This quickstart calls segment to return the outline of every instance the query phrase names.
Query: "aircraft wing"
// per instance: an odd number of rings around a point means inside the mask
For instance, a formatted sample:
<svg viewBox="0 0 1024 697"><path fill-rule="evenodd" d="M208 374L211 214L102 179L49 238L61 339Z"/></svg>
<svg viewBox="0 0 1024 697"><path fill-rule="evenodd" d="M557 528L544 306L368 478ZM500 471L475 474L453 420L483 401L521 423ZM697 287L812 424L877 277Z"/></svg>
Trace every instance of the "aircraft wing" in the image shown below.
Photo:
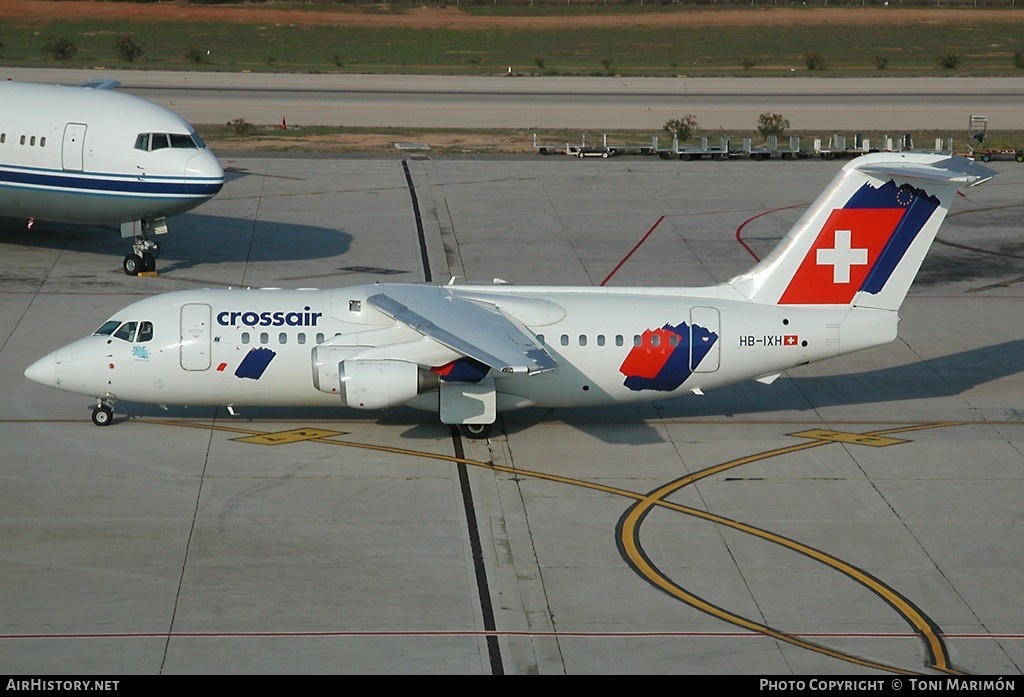
<svg viewBox="0 0 1024 697"><path fill-rule="evenodd" d="M385 314L457 352L481 362L502 373L533 373L551 370L558 364L529 331L520 322L487 303L458 296L454 288L426 286L383 286L383 292L367 297L368 303Z"/></svg>

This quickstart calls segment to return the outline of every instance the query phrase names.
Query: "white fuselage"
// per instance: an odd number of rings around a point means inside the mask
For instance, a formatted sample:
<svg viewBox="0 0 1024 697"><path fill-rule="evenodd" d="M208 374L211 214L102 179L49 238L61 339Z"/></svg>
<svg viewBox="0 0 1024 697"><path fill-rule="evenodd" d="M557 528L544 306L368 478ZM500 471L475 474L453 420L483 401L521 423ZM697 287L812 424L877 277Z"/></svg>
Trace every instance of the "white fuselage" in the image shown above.
<svg viewBox="0 0 1024 697"><path fill-rule="evenodd" d="M224 172L217 158L198 137L193 127L172 111L154 103L113 89L32 84L0 81L0 216L83 224L118 224L141 220L157 220L192 209L218 193L223 186Z"/></svg>
<svg viewBox="0 0 1024 697"><path fill-rule="evenodd" d="M858 308L758 306L733 295L729 287L624 289L493 286L459 286L458 293L497 306L523 323L558 363L554 369L531 374L492 374L498 410L530 406L594 406L661 399L754 378L769 377L794 366L893 341L896 335L896 312ZM404 346L415 346L417 355L431 354L433 368L461 358L459 354L368 306L367 297L389 290L386 284L325 290L250 289L179 291L142 300L117 313L108 324L110 329L126 323L150 324L153 338L91 335L45 356L25 372L31 379L95 398L167 404L256 406L338 405L346 403L329 373L345 358L378 359L401 364ZM374 401L369 409L398 403L437 411L437 383L426 382L396 402ZM651 338L667 325L684 338L678 347ZM331 356L316 365L315 356Z"/></svg>

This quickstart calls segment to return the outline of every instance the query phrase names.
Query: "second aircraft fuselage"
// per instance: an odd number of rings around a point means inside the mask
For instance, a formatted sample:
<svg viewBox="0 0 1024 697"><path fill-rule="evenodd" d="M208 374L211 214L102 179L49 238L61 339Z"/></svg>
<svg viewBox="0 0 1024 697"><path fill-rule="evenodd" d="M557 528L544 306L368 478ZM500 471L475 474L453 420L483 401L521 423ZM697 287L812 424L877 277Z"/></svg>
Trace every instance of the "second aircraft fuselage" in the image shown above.
<svg viewBox="0 0 1024 697"><path fill-rule="evenodd" d="M4 82L0 84L0 215L80 224L117 224L135 220L160 219L192 209L218 193L223 185L224 172L217 158L185 120L161 105L112 89Z"/></svg>

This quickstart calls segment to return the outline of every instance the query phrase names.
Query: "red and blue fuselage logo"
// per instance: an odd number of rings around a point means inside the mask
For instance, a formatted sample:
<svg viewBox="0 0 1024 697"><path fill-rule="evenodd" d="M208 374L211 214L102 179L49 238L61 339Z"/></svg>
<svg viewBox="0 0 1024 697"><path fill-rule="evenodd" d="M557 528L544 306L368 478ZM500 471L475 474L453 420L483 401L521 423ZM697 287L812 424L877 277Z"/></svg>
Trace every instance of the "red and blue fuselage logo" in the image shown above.
<svg viewBox="0 0 1024 697"><path fill-rule="evenodd" d="M719 338L717 333L698 325L689 326L685 322L674 326L667 324L659 329L647 330L640 337L639 345L633 347L619 368L620 372L625 375L624 386L634 391L651 390L670 392L680 387L704 358Z"/></svg>

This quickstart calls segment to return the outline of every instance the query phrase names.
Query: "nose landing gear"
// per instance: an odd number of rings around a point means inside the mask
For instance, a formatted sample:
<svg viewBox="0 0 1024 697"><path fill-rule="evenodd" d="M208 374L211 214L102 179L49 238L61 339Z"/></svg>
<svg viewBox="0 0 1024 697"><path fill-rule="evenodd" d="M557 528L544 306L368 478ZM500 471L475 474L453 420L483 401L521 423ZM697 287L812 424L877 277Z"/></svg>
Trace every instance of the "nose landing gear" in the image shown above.
<svg viewBox="0 0 1024 697"><path fill-rule="evenodd" d="M97 426L107 426L111 424L113 420L113 402L109 400L100 399L92 413L92 422Z"/></svg>
<svg viewBox="0 0 1024 697"><path fill-rule="evenodd" d="M121 225L121 231L122 237L134 237L132 252L124 257L123 264L123 270L127 275L136 276L142 273L150 273L156 271L156 259L159 254L159 245L146 235L151 232L157 234L166 233L168 229L165 219L150 221L130 221Z"/></svg>

